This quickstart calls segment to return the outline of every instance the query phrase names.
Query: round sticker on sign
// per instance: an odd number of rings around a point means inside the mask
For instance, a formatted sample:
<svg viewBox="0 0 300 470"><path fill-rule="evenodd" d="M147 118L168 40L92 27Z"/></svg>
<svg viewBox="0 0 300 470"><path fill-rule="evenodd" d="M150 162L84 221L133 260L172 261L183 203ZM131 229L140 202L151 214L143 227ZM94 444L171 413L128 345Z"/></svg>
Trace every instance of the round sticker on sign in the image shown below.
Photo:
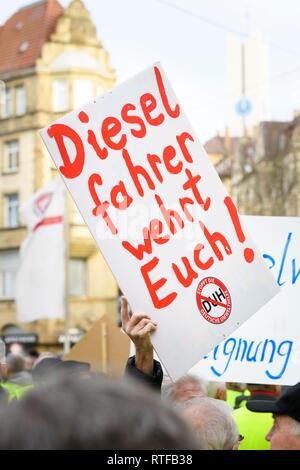
<svg viewBox="0 0 300 470"><path fill-rule="evenodd" d="M196 299L198 308L202 316L209 322L215 324L220 324L225 322L229 317L231 312L232 306L230 293L224 284L218 279L214 277L207 277L200 281L196 293Z"/></svg>

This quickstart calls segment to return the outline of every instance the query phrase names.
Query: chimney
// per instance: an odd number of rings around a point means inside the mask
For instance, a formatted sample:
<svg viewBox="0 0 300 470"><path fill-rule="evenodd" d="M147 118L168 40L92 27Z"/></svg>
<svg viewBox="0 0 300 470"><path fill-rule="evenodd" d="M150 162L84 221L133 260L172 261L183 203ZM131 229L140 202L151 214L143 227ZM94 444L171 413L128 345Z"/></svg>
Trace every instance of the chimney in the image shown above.
<svg viewBox="0 0 300 470"><path fill-rule="evenodd" d="M231 143L231 138L229 132L229 127L227 126L225 127L224 140L224 145L225 151L229 152L230 151Z"/></svg>
<svg viewBox="0 0 300 470"><path fill-rule="evenodd" d="M300 115L300 109L296 109L296 111L295 109L293 113L294 119L299 117Z"/></svg>

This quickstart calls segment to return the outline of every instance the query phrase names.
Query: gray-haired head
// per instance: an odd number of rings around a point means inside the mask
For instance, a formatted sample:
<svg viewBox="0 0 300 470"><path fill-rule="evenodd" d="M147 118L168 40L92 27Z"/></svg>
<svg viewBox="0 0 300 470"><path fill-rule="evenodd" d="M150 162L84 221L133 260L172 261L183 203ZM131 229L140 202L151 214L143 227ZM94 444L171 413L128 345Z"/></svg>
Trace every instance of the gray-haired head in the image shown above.
<svg viewBox="0 0 300 470"><path fill-rule="evenodd" d="M238 440L238 430L231 413L231 409L228 404L223 401L214 399L209 397L205 397L201 398L194 398L185 403L179 404L176 407L178 410L194 430L198 438L204 445L207 450L232 450L237 446Z"/></svg>
<svg viewBox="0 0 300 470"><path fill-rule="evenodd" d="M164 385L162 389L162 396L163 400L171 403L175 403L184 402L192 398L197 397L202 397L207 396L207 381L194 375L188 374L173 382Z"/></svg>

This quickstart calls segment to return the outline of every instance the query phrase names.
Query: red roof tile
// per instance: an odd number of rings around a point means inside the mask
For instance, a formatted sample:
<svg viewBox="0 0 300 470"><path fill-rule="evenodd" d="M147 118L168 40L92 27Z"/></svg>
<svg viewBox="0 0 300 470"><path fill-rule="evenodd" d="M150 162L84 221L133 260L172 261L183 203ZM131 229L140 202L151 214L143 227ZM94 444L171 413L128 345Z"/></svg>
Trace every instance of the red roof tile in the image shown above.
<svg viewBox="0 0 300 470"><path fill-rule="evenodd" d="M234 137L228 137L227 142L228 148L226 148L226 138L219 135L216 135L207 141L204 145L205 150L209 154L224 154L227 152L231 153L230 154L234 152L234 146L238 138Z"/></svg>
<svg viewBox="0 0 300 470"><path fill-rule="evenodd" d="M9 73L33 67L40 56L43 44L48 40L51 34L55 29L57 21L64 11L64 10L57 0L44 0L32 4L19 10L7 20L5 24L0 29L0 74ZM23 45L24 52L20 52L20 45Z"/></svg>

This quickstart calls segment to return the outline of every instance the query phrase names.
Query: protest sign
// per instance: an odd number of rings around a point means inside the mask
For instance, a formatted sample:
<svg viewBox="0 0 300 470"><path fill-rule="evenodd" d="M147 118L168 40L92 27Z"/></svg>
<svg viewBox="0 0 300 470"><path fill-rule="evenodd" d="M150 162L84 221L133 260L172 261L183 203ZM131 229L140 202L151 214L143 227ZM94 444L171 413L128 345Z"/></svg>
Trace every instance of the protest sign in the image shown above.
<svg viewBox="0 0 300 470"><path fill-rule="evenodd" d="M256 216L243 216L242 219L252 236L261 252L266 263L274 276L279 287L284 287L292 286L298 283L300 288L300 217L278 217Z"/></svg>
<svg viewBox="0 0 300 470"><path fill-rule="evenodd" d="M248 228L282 291L255 314L229 337L219 345L204 359L191 369L191 373L213 380L236 382L261 383L292 385L300 380L300 316L298 311L300 288L300 218L292 217L271 217L243 216L242 220Z"/></svg>
<svg viewBox="0 0 300 470"><path fill-rule="evenodd" d="M224 339L278 292L277 285L250 237L241 225L237 210L192 129L161 67L158 63L118 87L111 92L69 114L41 131L41 135L94 238L133 310L145 312L158 322L157 332L153 336L153 344L162 362L172 378L179 377L217 344Z"/></svg>

